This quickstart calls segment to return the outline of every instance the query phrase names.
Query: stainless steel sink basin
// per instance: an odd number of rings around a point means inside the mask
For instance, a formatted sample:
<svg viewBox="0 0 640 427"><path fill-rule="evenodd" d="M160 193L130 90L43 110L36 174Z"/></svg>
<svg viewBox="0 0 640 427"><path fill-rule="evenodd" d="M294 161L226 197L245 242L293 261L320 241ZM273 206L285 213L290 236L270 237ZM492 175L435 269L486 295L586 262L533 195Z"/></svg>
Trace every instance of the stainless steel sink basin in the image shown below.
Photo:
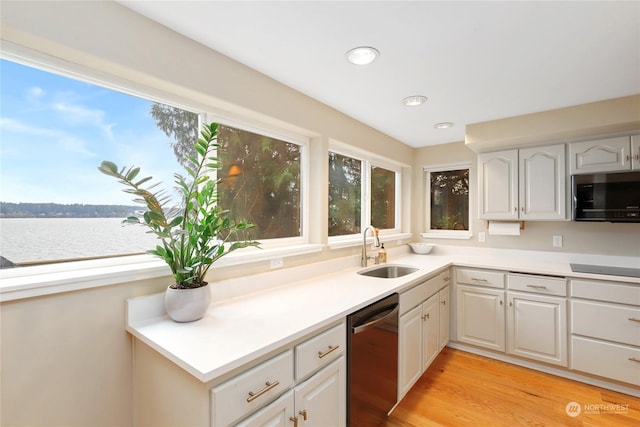
<svg viewBox="0 0 640 427"><path fill-rule="evenodd" d="M372 277L383 278L396 278L400 277L416 272L419 268L403 265L395 265L391 264L389 265L377 266L358 271L357 273L361 275Z"/></svg>

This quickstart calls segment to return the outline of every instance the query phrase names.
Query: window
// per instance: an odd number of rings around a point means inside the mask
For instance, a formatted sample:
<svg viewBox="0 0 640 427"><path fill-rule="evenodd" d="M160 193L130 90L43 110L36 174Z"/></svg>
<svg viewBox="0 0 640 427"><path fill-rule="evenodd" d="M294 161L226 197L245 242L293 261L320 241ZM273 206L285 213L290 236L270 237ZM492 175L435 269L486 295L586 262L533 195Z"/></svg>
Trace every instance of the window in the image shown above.
<svg viewBox="0 0 640 427"><path fill-rule="evenodd" d="M252 238L257 240L298 237L302 236L302 208L301 201L302 181L301 177L302 147L298 144L225 125L219 125L218 142L220 146L218 153L222 166L219 204L234 213L235 217L242 217L256 224L256 228L252 229Z"/></svg>
<svg viewBox="0 0 640 427"><path fill-rule="evenodd" d="M143 253L157 244L154 235L146 233L145 227L121 225L121 220L141 208L114 180L101 174L97 168L103 160L111 160L121 167L135 165L140 167L143 175L152 177L170 191L174 182L174 172L185 174L182 166L187 156L194 155L193 144L199 133L200 114L116 91L1 59L0 94L3 108L0 120L1 155L0 181L0 243L1 268ZM255 240L303 238L302 206L304 141L291 141L260 131L254 132L225 124L219 122L219 157L223 166L219 173L219 203L236 217L244 217L258 226L250 231Z"/></svg>
<svg viewBox="0 0 640 427"><path fill-rule="evenodd" d="M121 220L139 208L119 185L96 170L102 160L110 160L121 166L138 165L143 172L171 188L174 173L179 171L181 141L165 133L162 125L167 116L154 116L154 106L161 110L166 107L144 99L12 62L1 59L0 93L2 104L0 128L2 166L0 172L0 248L4 266L21 265L140 253L156 245L155 238L142 227L122 227ZM191 119L192 127L186 130L186 135L195 135L198 114L179 110Z"/></svg>
<svg viewBox="0 0 640 427"><path fill-rule="evenodd" d="M370 224L382 231L397 230L398 226L399 211L398 190L400 179L400 172L390 167L383 167L369 160L361 159L346 154L329 151L329 228L328 233L329 237L350 236L361 233L364 225Z"/></svg>
<svg viewBox="0 0 640 427"><path fill-rule="evenodd" d="M423 233L423 237L460 238L470 238L469 189L469 165L452 165L443 167L429 168L425 169L426 173L427 201L427 233Z"/></svg>

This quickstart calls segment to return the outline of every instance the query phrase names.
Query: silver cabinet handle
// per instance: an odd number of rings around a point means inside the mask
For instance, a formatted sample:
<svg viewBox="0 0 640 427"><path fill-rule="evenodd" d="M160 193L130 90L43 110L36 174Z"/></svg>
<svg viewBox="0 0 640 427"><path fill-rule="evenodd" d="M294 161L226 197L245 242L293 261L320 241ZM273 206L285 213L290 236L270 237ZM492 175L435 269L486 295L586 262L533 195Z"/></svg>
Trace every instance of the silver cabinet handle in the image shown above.
<svg viewBox="0 0 640 427"><path fill-rule="evenodd" d="M288 419L292 422L293 422L294 427L297 427L298 425L298 417L291 417Z"/></svg>
<svg viewBox="0 0 640 427"><path fill-rule="evenodd" d="M442 306L443 305L446 305L446 299L445 301L441 301Z"/></svg>
<svg viewBox="0 0 640 427"><path fill-rule="evenodd" d="M640 324L640 319L632 317L631 317L627 319L630 321L637 322L639 322Z"/></svg>
<svg viewBox="0 0 640 427"><path fill-rule="evenodd" d="M487 279L479 278L477 278L471 277L471 280L475 281L484 282L488 282Z"/></svg>
<svg viewBox="0 0 640 427"><path fill-rule="evenodd" d="M251 402L262 395L275 387L279 385L279 381L277 380L273 382L266 381L268 382L265 383L265 387L261 390L255 393L251 391L248 392L249 397L247 398L247 402Z"/></svg>
<svg viewBox="0 0 640 427"><path fill-rule="evenodd" d="M329 345L328 350L324 351L326 352L318 351L318 356L319 358L323 358L340 347L337 345L333 346ZM305 419L306 421L306 418Z"/></svg>
<svg viewBox="0 0 640 427"><path fill-rule="evenodd" d="M304 421L308 420L307 419L307 410L305 409L306 410L299 411L299 415L301 415L302 416Z"/></svg>
<svg viewBox="0 0 640 427"><path fill-rule="evenodd" d="M547 287L542 285L528 285L530 284L526 285L526 287L528 287L536 289L547 289Z"/></svg>

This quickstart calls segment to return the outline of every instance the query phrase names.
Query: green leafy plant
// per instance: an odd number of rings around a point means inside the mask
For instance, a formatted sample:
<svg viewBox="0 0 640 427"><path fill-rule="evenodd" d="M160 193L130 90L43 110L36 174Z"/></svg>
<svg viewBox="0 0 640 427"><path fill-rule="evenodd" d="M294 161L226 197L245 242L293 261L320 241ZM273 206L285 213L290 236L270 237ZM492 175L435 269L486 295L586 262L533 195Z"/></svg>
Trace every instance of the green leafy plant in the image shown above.
<svg viewBox="0 0 640 427"><path fill-rule="evenodd" d="M174 174L176 184L182 198L180 207L169 207L170 199L168 192L163 189L155 191L158 183L151 184L152 176L139 179L140 167L119 168L114 162L103 161L99 167L99 171L115 178L126 187L123 191L137 197L133 201L144 205L147 209L140 212L138 216L131 216L123 220L123 224L138 224L146 226L162 243L147 252L163 259L170 268L176 283L170 287L177 288L196 288L206 285L205 276L212 264L225 255L235 250L251 246L259 246L259 243L247 238L247 230L255 226L245 220L236 220L229 218L229 211L217 206L218 196L217 188L219 180L213 179L214 171L221 168L220 161L212 154L219 145L217 141L218 126L215 122L202 127L201 134L194 146L197 157L187 156L185 168L190 177L186 178L178 173Z"/></svg>

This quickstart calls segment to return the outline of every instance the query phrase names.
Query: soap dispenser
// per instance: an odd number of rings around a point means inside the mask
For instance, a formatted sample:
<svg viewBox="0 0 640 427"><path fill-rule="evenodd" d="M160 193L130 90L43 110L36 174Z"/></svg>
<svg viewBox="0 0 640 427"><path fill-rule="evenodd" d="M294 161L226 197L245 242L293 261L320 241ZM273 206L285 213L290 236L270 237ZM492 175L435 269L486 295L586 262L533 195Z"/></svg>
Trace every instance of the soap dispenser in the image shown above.
<svg viewBox="0 0 640 427"><path fill-rule="evenodd" d="M387 253L384 247L384 243L382 243L381 246L381 248L378 253L378 258L380 263L386 263L387 261Z"/></svg>

